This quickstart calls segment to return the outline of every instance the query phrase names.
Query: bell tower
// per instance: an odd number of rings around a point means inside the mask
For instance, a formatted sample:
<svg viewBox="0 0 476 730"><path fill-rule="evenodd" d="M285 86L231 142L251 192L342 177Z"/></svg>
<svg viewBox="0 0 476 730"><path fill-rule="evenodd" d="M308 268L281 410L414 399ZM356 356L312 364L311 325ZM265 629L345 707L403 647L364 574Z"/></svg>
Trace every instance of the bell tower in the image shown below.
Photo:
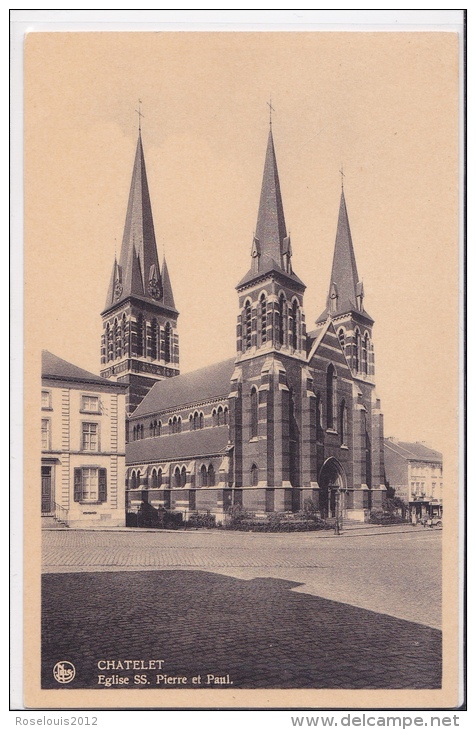
<svg viewBox="0 0 476 730"><path fill-rule="evenodd" d="M101 340L101 376L130 386L126 398L126 411L128 415L132 413L156 381L179 374L179 350L177 328L178 311L175 307L171 284L165 258L161 269L159 264L140 128L138 138L121 250L119 261L114 260L105 308L101 315L103 324Z"/></svg>
<svg viewBox="0 0 476 730"><path fill-rule="evenodd" d="M385 483L383 441L383 416L379 399L375 390L375 366L372 333L374 321L364 307L364 288L358 274L344 191L342 184L333 262L326 307L316 322L318 327L324 325L327 320L331 320L352 374L353 386L353 436L354 464L353 469L354 511L361 509L369 511L380 506L385 492Z"/></svg>
<svg viewBox="0 0 476 730"><path fill-rule="evenodd" d="M301 478L300 438L298 425L301 411L302 371L306 361L306 332L303 308L304 284L294 272L291 263L292 251L290 237L286 227L272 131L270 125L256 228L252 243L250 269L237 286L239 305L236 363L230 395L231 426L234 449L235 502L241 499L244 506L258 512L284 511L295 508L295 497L299 496L297 488Z"/></svg>

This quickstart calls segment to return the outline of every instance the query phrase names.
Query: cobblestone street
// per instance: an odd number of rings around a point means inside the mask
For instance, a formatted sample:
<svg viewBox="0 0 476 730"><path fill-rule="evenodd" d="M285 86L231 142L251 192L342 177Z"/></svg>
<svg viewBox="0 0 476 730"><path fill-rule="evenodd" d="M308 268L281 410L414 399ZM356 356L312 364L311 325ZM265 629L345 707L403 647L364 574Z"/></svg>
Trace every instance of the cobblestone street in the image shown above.
<svg viewBox="0 0 476 730"><path fill-rule="evenodd" d="M441 532L419 530L389 531L368 528L337 537L308 534L273 535L199 531L191 532L125 531L48 531L43 534L43 687L58 687L51 672L56 661L72 661L78 671L72 687L98 687L98 661L106 659L164 659L163 671L168 676L201 677L201 683L210 674L238 688L431 688L440 686L441 658L440 610ZM156 686L157 672L145 672L146 680ZM118 673L133 682L134 672Z"/></svg>

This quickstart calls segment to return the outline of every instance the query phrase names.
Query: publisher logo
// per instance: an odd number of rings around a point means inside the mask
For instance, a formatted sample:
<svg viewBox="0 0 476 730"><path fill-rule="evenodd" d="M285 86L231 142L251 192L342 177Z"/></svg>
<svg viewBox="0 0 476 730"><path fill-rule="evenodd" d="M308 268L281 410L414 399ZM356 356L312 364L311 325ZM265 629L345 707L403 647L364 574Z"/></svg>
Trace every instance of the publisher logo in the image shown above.
<svg viewBox="0 0 476 730"><path fill-rule="evenodd" d="M73 664L67 661L62 661L56 663L53 669L53 675L56 681L59 683L65 684L70 682L74 679L76 672L75 668Z"/></svg>

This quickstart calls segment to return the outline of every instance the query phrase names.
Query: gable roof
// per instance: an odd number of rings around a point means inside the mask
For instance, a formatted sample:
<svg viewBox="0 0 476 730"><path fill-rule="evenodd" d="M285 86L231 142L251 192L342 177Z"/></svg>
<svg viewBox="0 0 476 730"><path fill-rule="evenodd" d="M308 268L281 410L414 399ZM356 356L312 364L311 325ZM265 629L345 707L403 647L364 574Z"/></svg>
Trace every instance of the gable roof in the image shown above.
<svg viewBox="0 0 476 730"><path fill-rule="evenodd" d="M414 443L410 442L401 442L390 439L385 439L384 442L385 446L407 460L414 460L432 462L442 462L442 453L432 449L419 442Z"/></svg>
<svg viewBox="0 0 476 730"><path fill-rule="evenodd" d="M125 390L127 386L119 383L113 382L83 369L61 358L46 350L42 350L42 378L53 380L57 380L93 384L99 387Z"/></svg>
<svg viewBox="0 0 476 730"><path fill-rule="evenodd" d="M173 461L188 458L206 457L224 452L229 442L229 426L223 426L211 427L194 431L188 431L177 434L173 434L139 440L126 444L126 465L158 461Z"/></svg>
<svg viewBox="0 0 476 730"><path fill-rule="evenodd" d="M157 382L151 389L133 413L132 418L153 414L173 408L177 408L218 397L228 397L230 389L230 383L235 364L235 357L219 363Z"/></svg>

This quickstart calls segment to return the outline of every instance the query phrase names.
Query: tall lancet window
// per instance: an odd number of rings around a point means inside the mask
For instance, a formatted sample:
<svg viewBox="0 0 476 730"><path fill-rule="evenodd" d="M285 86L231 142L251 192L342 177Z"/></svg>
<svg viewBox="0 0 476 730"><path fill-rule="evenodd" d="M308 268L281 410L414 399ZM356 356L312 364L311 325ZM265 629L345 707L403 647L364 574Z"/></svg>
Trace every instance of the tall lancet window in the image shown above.
<svg viewBox="0 0 476 730"><path fill-rule="evenodd" d="M244 312L245 316L245 324L244 322L245 330L245 336L244 340L245 344L245 350L250 349L252 342L252 320L251 303L248 299L245 304L245 308Z"/></svg>
<svg viewBox="0 0 476 730"><path fill-rule="evenodd" d="M322 406L321 397L319 392L317 392L316 395L316 439L318 442L322 442L323 438L322 413Z"/></svg>
<svg viewBox="0 0 476 730"><path fill-rule="evenodd" d="M366 331L362 344L362 367L364 374L369 374L369 339L368 334Z"/></svg>
<svg viewBox="0 0 476 730"><path fill-rule="evenodd" d="M154 359L158 359L158 340L159 332L157 318L153 318L151 325L151 357Z"/></svg>
<svg viewBox="0 0 476 730"><path fill-rule="evenodd" d="M123 314L121 328L122 347L122 351L123 355L128 355L129 349L128 345L127 332L127 325L126 316L127 315Z"/></svg>
<svg viewBox="0 0 476 730"><path fill-rule="evenodd" d="M342 447L347 445L348 418L347 417L347 408L344 400L342 400L340 408L339 419L339 426L340 440Z"/></svg>
<svg viewBox="0 0 476 730"><path fill-rule="evenodd" d="M357 328L354 333L354 368L357 372L360 371L361 365L361 361L360 357L361 353L361 337L360 330Z"/></svg>
<svg viewBox="0 0 476 730"><path fill-rule="evenodd" d="M137 321L137 346L136 348L137 356L140 357L144 355L144 328L145 330L143 314L139 314Z"/></svg>
<svg viewBox="0 0 476 730"><path fill-rule="evenodd" d="M282 293L279 298L278 323L278 338L279 344L285 344L285 336L287 321L286 312L287 304L286 299L284 294Z"/></svg>
<svg viewBox="0 0 476 730"><path fill-rule="evenodd" d="M250 424L251 438L256 438L258 435L258 392L255 386L251 391L251 399L250 420Z"/></svg>
<svg viewBox="0 0 476 730"><path fill-rule="evenodd" d="M334 367L331 363L327 369L327 378L326 382L327 392L327 407L326 420L328 429L335 430L336 424L336 372Z"/></svg>
<svg viewBox="0 0 476 730"><path fill-rule="evenodd" d="M109 323L107 323L106 328L106 353L107 359L109 362L112 358L113 360L112 345L110 327Z"/></svg>
<svg viewBox="0 0 476 730"><path fill-rule="evenodd" d="M164 358L165 362L171 362L172 344L171 340L172 336L171 326L168 321L165 326L164 335Z"/></svg>
<svg viewBox="0 0 476 730"><path fill-rule="evenodd" d="M261 344L264 344L267 340L267 308L266 297L264 293L260 297L260 326Z"/></svg>
<svg viewBox="0 0 476 730"><path fill-rule="evenodd" d="M298 349L298 304L296 300L294 300L292 305L291 318L291 345L294 350Z"/></svg>

